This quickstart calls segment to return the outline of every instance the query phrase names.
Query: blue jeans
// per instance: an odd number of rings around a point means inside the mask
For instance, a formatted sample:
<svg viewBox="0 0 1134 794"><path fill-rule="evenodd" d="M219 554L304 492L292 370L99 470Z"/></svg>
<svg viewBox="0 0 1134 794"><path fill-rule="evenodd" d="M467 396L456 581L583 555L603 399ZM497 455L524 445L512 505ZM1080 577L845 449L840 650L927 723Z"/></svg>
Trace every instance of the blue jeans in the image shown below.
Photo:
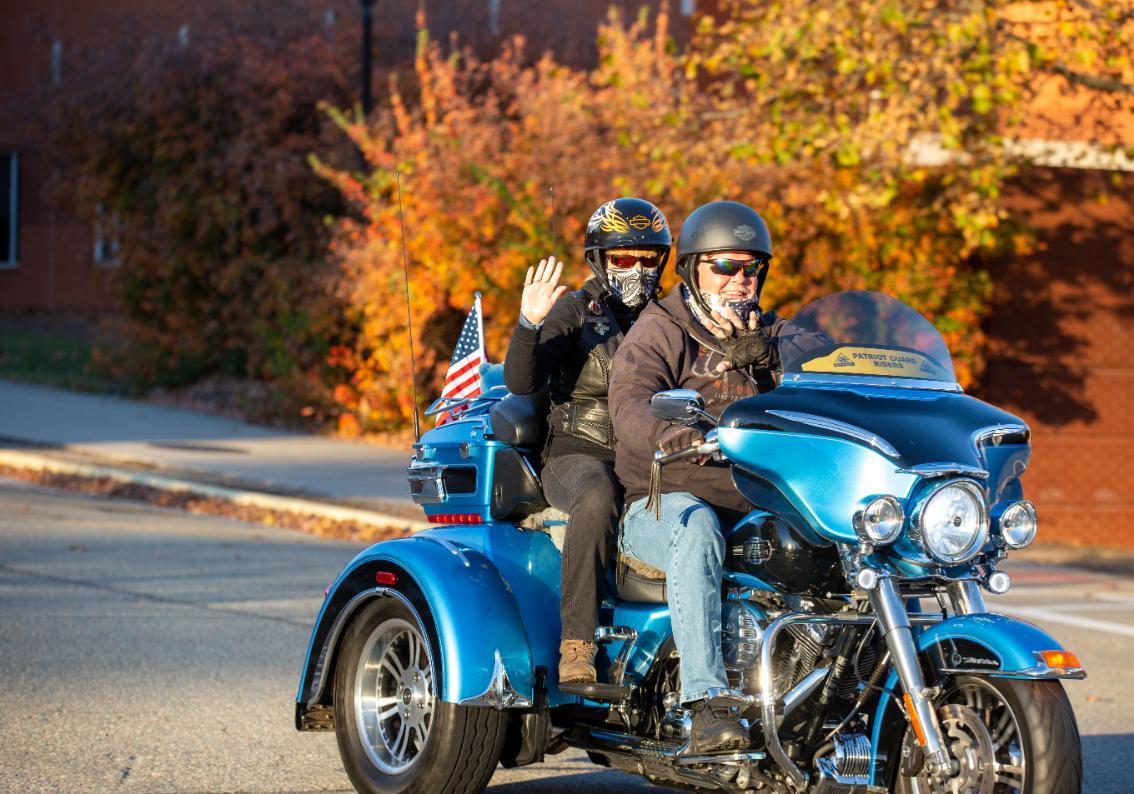
<svg viewBox="0 0 1134 794"><path fill-rule="evenodd" d="M721 651L721 586L725 545L718 518L709 505L686 492L662 494L660 520L654 518L654 508L646 509L646 499L637 500L628 508L623 521L621 548L623 553L664 571L667 578L668 598L675 643L680 656L681 702L686 703L703 697L710 687L728 687Z"/></svg>

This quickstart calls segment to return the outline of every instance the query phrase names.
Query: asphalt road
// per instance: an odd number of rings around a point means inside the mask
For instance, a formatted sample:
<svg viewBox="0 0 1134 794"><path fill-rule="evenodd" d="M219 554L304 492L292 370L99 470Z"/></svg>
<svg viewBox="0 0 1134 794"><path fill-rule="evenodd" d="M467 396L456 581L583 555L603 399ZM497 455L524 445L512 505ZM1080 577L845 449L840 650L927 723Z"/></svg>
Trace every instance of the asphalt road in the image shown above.
<svg viewBox="0 0 1134 794"><path fill-rule="evenodd" d="M325 587L359 547L281 530L38 489L0 480L0 792L293 792L350 790L331 734L298 734L293 728L293 695L311 624ZM1129 658L1134 650L1134 580L1019 564L1012 569L1018 586L997 607L1043 625L1081 655L1091 678L1068 686L1083 732L1089 793L1130 791L1124 760L1134 756L1134 725L1126 699L1132 695ZM581 753L568 752L526 769L496 772L491 791L526 793L656 790L633 777L591 766Z"/></svg>

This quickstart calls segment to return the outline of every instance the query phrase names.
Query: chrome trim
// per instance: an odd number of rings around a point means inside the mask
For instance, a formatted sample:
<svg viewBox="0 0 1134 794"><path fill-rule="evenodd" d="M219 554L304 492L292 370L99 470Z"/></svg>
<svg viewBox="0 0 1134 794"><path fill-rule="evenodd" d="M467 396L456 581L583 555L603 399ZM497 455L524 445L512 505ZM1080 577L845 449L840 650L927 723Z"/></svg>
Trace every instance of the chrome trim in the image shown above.
<svg viewBox="0 0 1134 794"><path fill-rule="evenodd" d="M821 375L814 373L792 373L788 376L785 372L783 383L846 385L943 391L963 393L961 386L954 382L924 379L902 378L889 379L852 375L843 375L831 374Z"/></svg>
<svg viewBox="0 0 1134 794"><path fill-rule="evenodd" d="M913 474L924 479L928 479L946 476L965 476L980 479L988 479L991 473L977 467L963 464L942 462L940 463L925 463L906 468L900 468L895 471L899 473Z"/></svg>
<svg viewBox="0 0 1134 794"><path fill-rule="evenodd" d="M1041 663L1035 666L1018 671L991 670L984 673L986 677L1009 678L1022 678L1034 680L1065 679L1072 680L1081 680L1087 678L1086 668L1054 668ZM971 674L978 671L967 670L969 671L955 671ZM950 670L942 670L942 672L955 672Z"/></svg>
<svg viewBox="0 0 1134 794"><path fill-rule="evenodd" d="M407 468L407 481L411 483L416 482L422 483L422 492L413 494L411 487L411 497L416 504L433 504L443 502L448 497L444 486L443 476L446 466L434 462L422 460L414 457Z"/></svg>
<svg viewBox="0 0 1134 794"><path fill-rule="evenodd" d="M633 635L627 640L624 643L618 654L608 670L608 676L614 686L623 686L625 675L632 654L635 649L639 634L635 629L630 629ZM602 641L598 639L598 629L596 629L596 641Z"/></svg>
<svg viewBox="0 0 1134 794"><path fill-rule="evenodd" d="M786 717L800 705L822 684L830 670L830 666L817 668L808 674L794 687L783 696L782 716Z"/></svg>
<svg viewBox="0 0 1134 794"><path fill-rule="evenodd" d="M776 713L775 683L772 672L772 663L775 641L780 631L788 625L797 624L867 625L877 622L877 616L854 613L846 614L819 615L808 613L789 613L774 620L765 628L764 639L760 652L759 684L760 688L761 726L766 746L772 758L788 778L789 785L800 790L806 787L809 776L801 770L784 751L778 735L779 722ZM909 622L918 625L932 625L941 622L945 616L940 613L923 613L906 617Z"/></svg>
<svg viewBox="0 0 1134 794"><path fill-rule="evenodd" d="M884 439L873 433L858 426L821 416L807 413L787 410L769 409L765 413L792 421L839 433L863 442L892 458L899 458L900 454L894 446Z"/></svg>
<svg viewBox="0 0 1134 794"><path fill-rule="evenodd" d="M429 534L422 534L417 536L417 540L431 541L440 545L458 558L466 568L470 568L471 564L469 560L462 550L452 542L444 538Z"/></svg>
<svg viewBox="0 0 1134 794"><path fill-rule="evenodd" d="M988 612L984 596L977 582L971 578L948 583L945 587L951 606L957 615L983 614Z"/></svg>
<svg viewBox="0 0 1134 794"><path fill-rule="evenodd" d="M432 416L463 404L468 404L480 401L491 402L498 402L504 398L501 396L490 395L486 393L472 397L439 397L424 411L424 417ZM463 417L456 417L454 421L461 419Z"/></svg>
<svg viewBox="0 0 1134 794"><path fill-rule="evenodd" d="M475 696L462 700L458 703L463 706L480 707L490 707L500 711L506 708L528 708L532 706L532 701L522 695L511 686L506 670L503 664L500 650L496 648L495 653L494 667L487 686L483 692Z"/></svg>
<svg viewBox="0 0 1134 794"><path fill-rule="evenodd" d="M336 617L328 636L320 652L320 660L313 675L311 686L312 694L306 703L309 708L316 705L322 694L326 679L325 673L332 663L337 640L350 617L362 603L377 597L387 596L396 598L409 610L423 631L423 637L428 637L419 613L408 599L399 591L385 587L377 587L357 593L343 608Z"/></svg>
<svg viewBox="0 0 1134 794"><path fill-rule="evenodd" d="M637 639L638 634L637 630L631 627L619 626L599 626L595 628L594 636L595 642L599 643L617 640L628 641L632 641Z"/></svg>
<svg viewBox="0 0 1134 794"><path fill-rule="evenodd" d="M989 506L982 490L973 481L966 479L951 479L940 484L919 497L919 501L910 518L909 527L909 535L921 548L931 561L950 566L959 565L969 561L978 555L988 540L990 528L990 515ZM929 502L944 489L951 486L961 487L976 497L980 514L980 528L972 542L961 555L951 558L942 558L932 552L925 538L921 521L922 515Z"/></svg>
<svg viewBox="0 0 1134 794"><path fill-rule="evenodd" d="M912 633L910 616L901 597L897 584L892 577L883 577L869 594L870 603L879 620L884 638L905 693L909 700L923 729L926 741L925 750L926 760L931 772L947 770L950 766L946 741L941 728L934 705L928 696L925 682Z"/></svg>
<svg viewBox="0 0 1134 794"><path fill-rule="evenodd" d="M1006 437L1014 435L1024 435L1026 444L1030 439L1030 429L1026 424L1007 423L984 427L974 431L971 436L974 447L978 448L983 445L989 443L995 446L1001 445Z"/></svg>

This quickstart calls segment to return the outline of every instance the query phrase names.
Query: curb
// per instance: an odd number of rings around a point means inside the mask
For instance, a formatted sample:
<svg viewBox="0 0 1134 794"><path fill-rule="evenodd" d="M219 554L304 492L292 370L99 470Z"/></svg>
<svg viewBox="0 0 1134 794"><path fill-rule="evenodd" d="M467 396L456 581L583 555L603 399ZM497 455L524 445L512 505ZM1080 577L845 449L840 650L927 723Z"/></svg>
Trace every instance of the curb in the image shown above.
<svg viewBox="0 0 1134 794"><path fill-rule="evenodd" d="M165 491L186 492L224 500L239 505L289 513L309 515L336 521L357 523L386 528L401 528L414 533L434 526L425 520L410 519L374 511L331 504L303 498L281 496L260 492L201 483L190 480L104 466L61 460L47 455L0 448L0 465L92 478L103 478Z"/></svg>

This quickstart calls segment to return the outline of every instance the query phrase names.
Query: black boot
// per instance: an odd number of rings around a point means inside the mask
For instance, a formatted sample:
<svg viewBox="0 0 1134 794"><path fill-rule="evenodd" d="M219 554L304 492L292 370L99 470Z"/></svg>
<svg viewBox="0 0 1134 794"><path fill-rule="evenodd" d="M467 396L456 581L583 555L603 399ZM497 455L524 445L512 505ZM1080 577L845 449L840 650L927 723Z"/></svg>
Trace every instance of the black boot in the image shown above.
<svg viewBox="0 0 1134 794"><path fill-rule="evenodd" d="M682 754L687 755L700 755L730 750L743 750L749 747L749 733L732 710L730 700L713 698L699 701L691 706L694 713L689 741Z"/></svg>

